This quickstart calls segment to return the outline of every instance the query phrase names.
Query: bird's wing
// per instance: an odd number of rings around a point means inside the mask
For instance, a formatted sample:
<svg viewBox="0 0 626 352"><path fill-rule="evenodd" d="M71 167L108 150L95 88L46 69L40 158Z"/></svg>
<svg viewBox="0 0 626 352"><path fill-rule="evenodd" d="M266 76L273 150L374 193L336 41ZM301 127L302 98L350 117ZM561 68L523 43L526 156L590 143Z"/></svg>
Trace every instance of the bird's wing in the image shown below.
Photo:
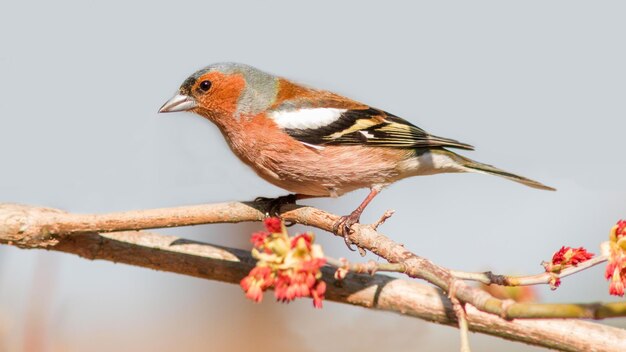
<svg viewBox="0 0 626 352"><path fill-rule="evenodd" d="M269 112L269 117L289 135L305 144L321 146L328 145L362 145L380 147L411 148L428 147L448 147L473 150L472 146L455 140L431 135L422 129L401 118L384 111L334 96L330 98L326 96L323 100L323 104L313 101L286 102L280 107Z"/></svg>

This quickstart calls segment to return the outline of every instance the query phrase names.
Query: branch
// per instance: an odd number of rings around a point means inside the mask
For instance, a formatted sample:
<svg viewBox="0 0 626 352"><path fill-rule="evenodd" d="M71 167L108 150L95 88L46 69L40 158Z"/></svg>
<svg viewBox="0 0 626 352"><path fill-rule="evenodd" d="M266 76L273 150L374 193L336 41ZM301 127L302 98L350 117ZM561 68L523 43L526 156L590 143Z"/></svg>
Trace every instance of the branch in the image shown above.
<svg viewBox="0 0 626 352"><path fill-rule="evenodd" d="M237 284L254 265L254 260L247 251L228 248L146 232L127 231L104 234L86 233L65 237L48 249L75 254L88 259L99 259L177 273L207 279ZM327 267L324 271L324 280L330 283L326 295L328 300L398 313L452 326L457 326L452 304L441 291L430 286L380 275L362 275L350 274L342 281L333 280L333 270ZM626 332L615 328L582 321L529 320L509 321L472 309L468 309L468 319L471 330L486 333L536 345L574 351L596 348L609 351L626 338ZM580 341L574 336L585 336L585 341Z"/></svg>
<svg viewBox="0 0 626 352"><path fill-rule="evenodd" d="M461 346L460 351L463 352L471 352L469 340L469 327L467 319L467 314L465 310L465 304L457 299L455 295L456 286L452 286L448 296L453 306L453 310L457 318L459 326Z"/></svg>
<svg viewBox="0 0 626 352"><path fill-rule="evenodd" d="M550 284L554 278L563 278L587 269L607 261L608 257L604 255L600 255L574 266L568 267L558 272L543 272L539 274L523 276L512 276L496 274L490 271L482 272L468 272L453 270L449 271L455 278L459 279L479 282L488 285L492 284L506 286L525 286L543 284ZM327 263L349 271L359 273L394 272L403 273L407 270L403 264L382 263L371 260L365 263L351 263L344 259L340 259L328 258Z"/></svg>
<svg viewBox="0 0 626 352"><path fill-rule="evenodd" d="M607 256L600 255L576 265L566 268L557 273L548 272L544 272L540 274L525 276L510 276L494 274L490 271L484 272L467 272L450 270L455 277L461 279L480 282L487 285L494 284L506 286L521 286L541 284L550 284L553 278L563 278L584 270L607 261Z"/></svg>
<svg viewBox="0 0 626 352"><path fill-rule="evenodd" d="M264 218L263 212L250 203L227 203L176 208L135 211L98 215L80 215L66 213L58 210L9 204L0 204L0 242L27 248L44 248L77 254L90 259L102 259L231 283L236 283L247 274L254 261L246 252L143 232L122 232L102 234L96 232L190 225L221 222L257 221ZM331 270L326 270L324 280L329 282L327 296L329 300L400 313L447 325L458 326L451 302L442 292L434 288L381 275L350 275L343 281L334 281ZM524 320L508 321L497 316L481 312L471 306L466 305L468 325L471 330L503 337L536 345L570 351L595 349L621 351L620 345L626 338L626 332L620 329L582 321L560 320ZM293 208L283 214L285 219L329 230L338 216L308 207ZM374 230L366 225L354 225L355 232L351 237L372 251L381 253L392 250L391 259L400 259L397 247L388 248L390 240L381 239L372 245ZM431 277L439 271L448 271L416 256L419 263L426 261L424 277ZM459 293L461 289L477 290L457 282L456 297L465 302ZM615 310L597 316L614 316ZM406 263L416 261L411 253ZM412 273L423 267L407 270ZM435 282L446 282L436 278ZM431 271L429 265L437 270Z"/></svg>
<svg viewBox="0 0 626 352"><path fill-rule="evenodd" d="M247 221L260 221L266 216L262 205L252 202L241 203L233 202L180 207L133 211L103 214L73 214L54 209L11 204L0 204L0 220L6 219L4 227L0 228L0 238L19 247L44 247L56 244L61 237L87 232L109 232L216 223L235 223ZM456 286L455 295L460 301L471 304L480 310L500 316L506 319L559 317L596 319L626 315L626 303L590 304L555 304L509 303L493 297L486 292L458 281L448 270L412 253L401 245L374 230L372 225L354 224L349 238L353 243L374 253L392 263L401 263L405 269L404 273L411 277L426 280L448 293L453 282ZM333 226L340 217L315 208L292 205L288 205L281 208L283 220L315 227L332 233Z"/></svg>

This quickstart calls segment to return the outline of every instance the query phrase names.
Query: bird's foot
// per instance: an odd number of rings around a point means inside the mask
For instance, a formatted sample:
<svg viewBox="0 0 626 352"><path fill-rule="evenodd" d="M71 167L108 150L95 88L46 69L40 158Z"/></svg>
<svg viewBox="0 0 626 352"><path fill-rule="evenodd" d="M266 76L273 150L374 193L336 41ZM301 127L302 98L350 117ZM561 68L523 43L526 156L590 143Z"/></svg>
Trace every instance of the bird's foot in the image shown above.
<svg viewBox="0 0 626 352"><path fill-rule="evenodd" d="M296 204L297 197L296 194L291 194L287 195L274 198L259 197L255 199L255 203L263 203L265 209L265 213L269 218L269 216L280 217L280 211L282 206L292 204Z"/></svg>
<svg viewBox="0 0 626 352"><path fill-rule="evenodd" d="M361 212L355 211L349 215L341 217L333 226L333 232L342 236L343 236L345 243L349 250L354 251L356 250L353 247L354 243L350 239L349 237L352 232L351 227L355 224L359 223L360 219ZM357 245L356 246L360 255L365 257L365 250Z"/></svg>

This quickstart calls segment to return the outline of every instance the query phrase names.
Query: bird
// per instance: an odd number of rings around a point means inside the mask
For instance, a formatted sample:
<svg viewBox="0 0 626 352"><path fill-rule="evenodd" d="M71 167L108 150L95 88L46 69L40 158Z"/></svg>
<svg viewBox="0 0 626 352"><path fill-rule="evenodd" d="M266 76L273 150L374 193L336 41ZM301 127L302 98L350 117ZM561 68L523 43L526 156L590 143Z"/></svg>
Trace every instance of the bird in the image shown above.
<svg viewBox="0 0 626 352"><path fill-rule="evenodd" d="M216 124L233 153L266 181L292 193L275 199L278 203L316 197L336 197L358 189L367 188L371 191L355 210L335 222L334 231L343 237L351 250L349 237L353 223L358 223L365 207L387 186L406 177L444 173L465 173L470 172L494 175L541 190L556 190L541 183L468 158L449 149L474 150L473 146L456 140L433 135L399 116L329 91L309 87L242 63L226 62L210 65L197 71L183 81L177 93L159 109L159 113L188 111L199 115Z"/></svg>

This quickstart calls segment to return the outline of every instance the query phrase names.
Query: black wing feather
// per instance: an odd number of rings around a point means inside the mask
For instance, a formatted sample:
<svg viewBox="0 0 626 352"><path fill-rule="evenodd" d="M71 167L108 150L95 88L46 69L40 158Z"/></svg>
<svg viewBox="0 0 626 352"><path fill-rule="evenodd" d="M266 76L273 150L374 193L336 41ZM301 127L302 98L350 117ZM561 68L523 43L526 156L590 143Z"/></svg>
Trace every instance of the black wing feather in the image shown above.
<svg viewBox="0 0 626 352"><path fill-rule="evenodd" d="M316 128L302 129L284 129L290 136L302 142L317 145L364 145L378 147L409 148L432 147L447 147L474 150L472 146L455 140L431 135L422 129L401 118L378 109L369 107L365 109L353 109L345 111L338 119L328 125Z"/></svg>

